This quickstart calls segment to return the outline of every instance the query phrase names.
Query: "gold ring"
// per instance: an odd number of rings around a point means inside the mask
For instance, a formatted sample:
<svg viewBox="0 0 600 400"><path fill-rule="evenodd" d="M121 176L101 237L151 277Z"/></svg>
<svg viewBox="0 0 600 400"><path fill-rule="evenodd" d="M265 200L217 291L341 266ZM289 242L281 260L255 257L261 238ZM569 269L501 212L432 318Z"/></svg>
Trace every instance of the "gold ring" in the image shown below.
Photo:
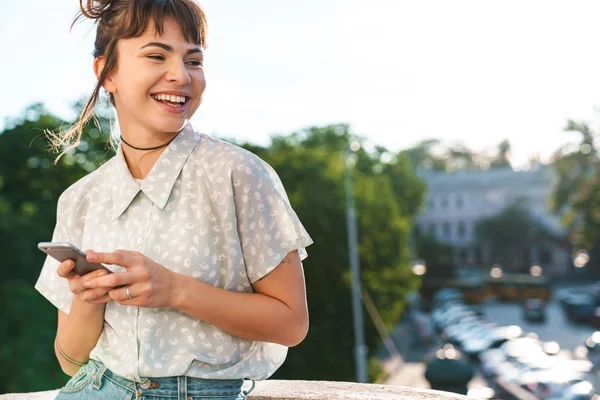
<svg viewBox="0 0 600 400"><path fill-rule="evenodd" d="M130 294L129 287L129 285L127 285L126 290L127 298L128 296L129 300L132 300L132 298Z"/></svg>

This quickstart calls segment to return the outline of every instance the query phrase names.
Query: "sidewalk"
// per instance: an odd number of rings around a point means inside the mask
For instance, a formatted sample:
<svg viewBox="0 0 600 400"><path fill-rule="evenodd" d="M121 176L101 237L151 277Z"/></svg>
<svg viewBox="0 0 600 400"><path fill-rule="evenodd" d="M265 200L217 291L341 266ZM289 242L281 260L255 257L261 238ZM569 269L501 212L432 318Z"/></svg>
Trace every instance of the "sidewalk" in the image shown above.
<svg viewBox="0 0 600 400"><path fill-rule="evenodd" d="M425 378L425 364L416 362L412 363L405 363L399 367L397 372L391 375L387 380L383 382L384 384L404 386L418 388L429 389L430 385Z"/></svg>
<svg viewBox="0 0 600 400"><path fill-rule="evenodd" d="M410 322L397 325L391 335L394 342L400 354L401 359L395 361L390 357L382 361L390 371L390 376L382 383L392 385L396 385L417 388L430 389L430 385L425 378L426 365L423 361L434 356L435 351L440 348L442 343L440 338L433 336L433 341L429 345L421 343L415 335L415 327ZM468 383L468 388L487 387L487 382L477 373L474 378Z"/></svg>
<svg viewBox="0 0 600 400"><path fill-rule="evenodd" d="M425 372L426 368L425 363L415 362L413 363L405 363L394 373L386 380L382 383L385 384L403 386L417 388L430 389L430 386L428 382L425 378ZM489 386L482 376L477 373L468 385L468 389L472 388L485 387Z"/></svg>

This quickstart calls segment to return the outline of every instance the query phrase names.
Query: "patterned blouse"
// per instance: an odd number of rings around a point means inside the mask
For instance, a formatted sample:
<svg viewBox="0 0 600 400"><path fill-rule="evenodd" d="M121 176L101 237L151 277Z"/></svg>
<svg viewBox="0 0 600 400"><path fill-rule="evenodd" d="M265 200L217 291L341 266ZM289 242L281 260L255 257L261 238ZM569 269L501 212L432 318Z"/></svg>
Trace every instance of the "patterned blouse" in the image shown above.
<svg viewBox="0 0 600 400"><path fill-rule="evenodd" d="M251 284L271 272L291 250L298 250L302 261L308 256L304 248L313 242L291 207L280 179L272 168L257 156L237 146L197 132L188 124L163 152L146 178L140 183L133 179L128 169L120 145L116 155L103 165L68 188L58 200L57 221L52 240L69 242L80 248L106 252L122 249L138 251L172 271L186 275L223 289L238 292L253 292ZM266 379L274 373L286 357L287 347L273 343L246 340L229 334L215 326L174 309L125 306L110 301L106 306L104 328L90 358L103 362L113 373L138 382L143 378L183 375L209 379ZM73 297L66 280L57 275L58 262L48 256L35 288L57 307L68 315ZM107 266L114 272L124 271L122 266Z"/></svg>

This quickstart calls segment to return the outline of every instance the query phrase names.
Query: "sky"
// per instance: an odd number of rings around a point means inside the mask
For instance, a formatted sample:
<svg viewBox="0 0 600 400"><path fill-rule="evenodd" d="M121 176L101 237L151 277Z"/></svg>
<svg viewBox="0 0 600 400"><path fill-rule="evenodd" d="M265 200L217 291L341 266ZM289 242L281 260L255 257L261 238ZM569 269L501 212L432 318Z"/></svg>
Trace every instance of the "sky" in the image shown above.
<svg viewBox="0 0 600 400"><path fill-rule="evenodd" d="M600 132L600 1L429 0L305 0L301 2L274 0L203 0L202 4L209 19L209 48L204 57L208 84L203 103L191 122L200 130L217 136L267 145L272 134L287 134L314 125L349 123L352 133L366 137L368 146L380 145L397 152L427 138L438 138L447 143L462 143L475 150L492 152L501 140L510 140L514 166L525 165L530 155L548 159L558 147L577 140L577 134L564 132L567 119L586 122ZM1 71L0 130L8 118L18 117L27 105L42 101L53 114L72 119L71 103L91 93L95 83L92 67L94 29L90 23L79 24L69 33L70 24L78 8L78 0L0 0L0 37Z"/></svg>

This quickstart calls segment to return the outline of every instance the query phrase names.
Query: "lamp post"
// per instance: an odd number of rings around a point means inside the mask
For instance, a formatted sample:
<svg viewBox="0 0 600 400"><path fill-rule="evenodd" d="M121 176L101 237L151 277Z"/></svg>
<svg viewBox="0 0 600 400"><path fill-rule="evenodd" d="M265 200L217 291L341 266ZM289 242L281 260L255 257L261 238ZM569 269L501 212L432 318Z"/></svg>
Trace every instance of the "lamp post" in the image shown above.
<svg viewBox="0 0 600 400"><path fill-rule="evenodd" d="M354 153L360 149L360 144L356 141L351 143L344 156L346 200L347 206L346 210L348 237L348 248L351 272L352 290L352 302L355 342L355 347L356 381L359 383L368 383L367 370L367 356L368 350L365 344L364 331L364 326L361 301L360 270L360 266L358 254L358 242L357 235L356 214L353 190L353 180L352 171L357 158Z"/></svg>

